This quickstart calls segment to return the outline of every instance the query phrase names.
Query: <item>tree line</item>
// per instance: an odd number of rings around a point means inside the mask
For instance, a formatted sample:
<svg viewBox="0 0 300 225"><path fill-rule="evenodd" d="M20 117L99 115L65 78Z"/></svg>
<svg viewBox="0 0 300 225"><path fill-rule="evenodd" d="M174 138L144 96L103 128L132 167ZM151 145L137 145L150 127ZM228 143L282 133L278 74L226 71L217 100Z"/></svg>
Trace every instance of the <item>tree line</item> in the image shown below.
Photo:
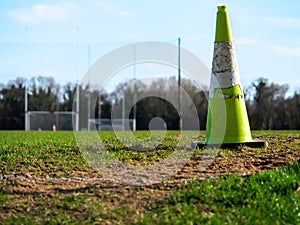
<svg viewBox="0 0 300 225"><path fill-rule="evenodd" d="M80 87L80 100L82 108L87 108L89 95L95 96L91 99L98 99L94 108L89 111L90 115L81 113L81 116L86 118L80 120L80 127L87 127L88 118L111 118L113 113L118 113L114 117L120 117L124 106L129 107L129 118L133 118L136 114L136 129L149 129L149 123L153 117L159 117L163 119L168 129L178 129L180 116L175 106L163 98L165 92L176 98L177 94L177 88L170 86L170 83L159 79L147 85L141 82L136 82L134 86L130 85L131 81L121 83L116 86L115 90L110 93L103 91L100 95L98 90L94 90L87 85ZM60 111L72 111L77 85L74 83L69 83L62 85L58 84L52 77L44 77L40 76L27 80L23 78L18 78L5 84L0 84L0 130L24 130L25 126L25 88L27 88L28 98L28 111L47 111L51 112ZM300 90L295 91L293 95L287 96L288 86L273 83L264 78L259 78L253 82L250 86L244 89L246 104L251 128L267 130L270 129L300 129ZM189 96L195 107L200 124L200 129L205 130L208 104L208 87L198 87L190 80L186 79L182 79L182 87ZM155 94L139 100L134 108L132 102L135 97L134 93L138 96L144 95L147 96L146 92ZM191 106L183 101L182 110L188 118ZM193 120L186 128L194 127ZM170 81L176 82L175 77L171 77ZM98 106L99 102L101 102L101 107Z"/></svg>

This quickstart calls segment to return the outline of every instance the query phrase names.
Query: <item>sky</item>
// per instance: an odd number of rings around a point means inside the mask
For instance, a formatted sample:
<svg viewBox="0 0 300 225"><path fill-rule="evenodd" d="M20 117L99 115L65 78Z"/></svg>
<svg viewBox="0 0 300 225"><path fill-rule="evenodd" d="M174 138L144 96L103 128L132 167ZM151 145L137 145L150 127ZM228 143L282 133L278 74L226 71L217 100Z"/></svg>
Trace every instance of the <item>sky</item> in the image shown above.
<svg viewBox="0 0 300 225"><path fill-rule="evenodd" d="M179 36L181 40L181 46L194 53L210 68L212 59L217 7L219 5L226 5L228 9L233 37L235 44L241 78L244 87L249 85L255 80L261 77L267 78L271 82L290 85L290 91L300 90L300 73L297 67L300 57L300 1L252 0L235 1L203 0L153 0L149 1L125 0L36 0L1 0L0 9L0 83L5 83L18 77L30 78L40 76L53 76L58 83L63 84L80 80L90 66L107 53L119 47L136 42L147 41L157 41L175 44ZM137 68L137 77L141 73L145 72L146 68ZM150 71L154 74L165 73L159 66L159 71ZM120 73L118 80L126 79L125 73ZM177 71L173 70L175 76Z"/></svg>

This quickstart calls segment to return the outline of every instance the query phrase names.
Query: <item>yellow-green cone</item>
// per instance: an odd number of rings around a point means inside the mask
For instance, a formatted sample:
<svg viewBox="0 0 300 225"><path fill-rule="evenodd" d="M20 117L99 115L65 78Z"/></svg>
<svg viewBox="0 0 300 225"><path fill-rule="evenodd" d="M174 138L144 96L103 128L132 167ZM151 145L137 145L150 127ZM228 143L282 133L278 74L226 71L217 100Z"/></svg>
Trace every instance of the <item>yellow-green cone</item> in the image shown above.
<svg viewBox="0 0 300 225"><path fill-rule="evenodd" d="M230 27L229 18L227 12L226 6L218 6L216 29L214 49L209 98L209 103L206 130L206 138L204 143L200 142L195 144L199 146L206 145L234 145L247 144L251 146L257 147L267 146L266 141L252 141L251 132L241 82L235 54L235 50Z"/></svg>

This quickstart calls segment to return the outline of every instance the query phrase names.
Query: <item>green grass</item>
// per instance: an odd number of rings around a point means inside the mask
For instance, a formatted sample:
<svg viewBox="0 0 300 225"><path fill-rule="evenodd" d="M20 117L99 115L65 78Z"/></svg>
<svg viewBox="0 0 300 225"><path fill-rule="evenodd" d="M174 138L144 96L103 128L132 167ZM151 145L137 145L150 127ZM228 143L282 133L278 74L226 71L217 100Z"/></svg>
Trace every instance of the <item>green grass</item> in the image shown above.
<svg viewBox="0 0 300 225"><path fill-rule="evenodd" d="M81 152L77 146L73 132L40 132L0 131L0 176L25 175L29 180L12 180L0 179L0 224L300 224L300 194L296 193L300 183L300 131L256 131L252 133L255 138L266 139L270 145L267 149L253 149L245 147L237 150L226 149L219 151L215 161L207 173L193 173L190 177L199 177L213 174L216 178L203 181L192 180L184 181L172 177L167 181L172 184L164 183L140 187L134 187L117 184L110 182L74 182L58 181L40 182L32 179L49 177L54 178L74 177L101 178L86 162ZM130 147L123 145L112 132L101 132L100 137L108 151L108 153L122 161L136 166L154 163L169 156L175 150L179 135L175 130L174 132L168 132L162 143L155 147L153 151L136 151ZM185 171L185 177L204 153L203 150L196 150ZM148 132L141 131L134 134L138 139L151 142L151 138ZM249 171L252 175L244 177L235 174L225 175L231 173L244 173ZM129 144L135 145L135 140L127 140ZM187 142L198 138L191 135ZM98 146L88 146L96 149ZM201 141L204 137L201 132Z"/></svg>
<svg viewBox="0 0 300 225"><path fill-rule="evenodd" d="M177 137L179 137L179 133L176 131L169 131L164 138L156 137L151 136L150 131L142 131L134 132L133 138L128 138L126 134L129 133L125 131L120 138L121 141L111 132L100 133L100 138L104 144L105 148L108 149L111 156L116 158L120 160L125 163L128 163L136 165L147 165L167 158L175 150L178 143ZM123 144L122 139L125 139Z"/></svg>
<svg viewBox="0 0 300 225"><path fill-rule="evenodd" d="M300 196L295 193L300 182L300 164L296 163L278 171L272 171L264 172L244 178L232 175L216 180L209 180L201 182L197 181L190 182L183 187L182 190L174 191L167 200L149 208L147 213L143 215L143 220L138 224L250 224L300 224Z"/></svg>
<svg viewBox="0 0 300 225"><path fill-rule="evenodd" d="M45 173L48 175L67 176L69 171L81 169L85 170L89 168L76 145L76 141L72 132L46 132L48 131L38 132L0 131L0 171L4 174L13 172L16 173L26 172L33 173ZM121 143L116 137L113 132L108 131L106 132L101 132L99 136L110 155L126 163L139 164L148 164L165 158L172 153L176 146L178 133L172 132L165 137L162 144L155 147L154 151L137 151ZM149 132L143 131L141 132L136 132L135 136L150 143L156 140L149 138ZM97 150L100 146L89 146ZM130 139L126 142L130 144ZM37 164L41 168L37 169Z"/></svg>
<svg viewBox="0 0 300 225"><path fill-rule="evenodd" d="M85 169L87 166L76 146L76 144L73 132L34 132L6 131L0 131L0 170L2 174L26 172L36 174L40 173L50 175L67 174L74 169Z"/></svg>

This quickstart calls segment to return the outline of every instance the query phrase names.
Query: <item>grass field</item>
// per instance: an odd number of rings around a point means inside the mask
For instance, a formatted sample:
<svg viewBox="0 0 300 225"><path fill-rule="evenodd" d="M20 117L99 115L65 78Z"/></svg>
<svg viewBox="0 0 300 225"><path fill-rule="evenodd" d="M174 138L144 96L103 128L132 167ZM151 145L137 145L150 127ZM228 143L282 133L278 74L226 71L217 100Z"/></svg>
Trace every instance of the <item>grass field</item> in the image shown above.
<svg viewBox="0 0 300 225"><path fill-rule="evenodd" d="M234 150L225 149L218 152L213 162L203 170L199 170L199 162L206 154L204 150L194 150L192 157L181 170L161 183L143 186L132 186L116 183L106 180L86 163L76 144L73 132L34 132L0 131L0 224L182 224L300 224L300 131L257 131L252 135L257 138L265 139L270 143L268 148L255 149L244 147ZM122 146L111 132L102 132L101 136L110 154L124 162L135 166L151 164L167 157L175 148L179 135L175 132L169 133L162 144L152 151L138 152ZM135 135L141 139L148 137L148 133L138 131ZM197 138L192 135L191 140Z"/></svg>

